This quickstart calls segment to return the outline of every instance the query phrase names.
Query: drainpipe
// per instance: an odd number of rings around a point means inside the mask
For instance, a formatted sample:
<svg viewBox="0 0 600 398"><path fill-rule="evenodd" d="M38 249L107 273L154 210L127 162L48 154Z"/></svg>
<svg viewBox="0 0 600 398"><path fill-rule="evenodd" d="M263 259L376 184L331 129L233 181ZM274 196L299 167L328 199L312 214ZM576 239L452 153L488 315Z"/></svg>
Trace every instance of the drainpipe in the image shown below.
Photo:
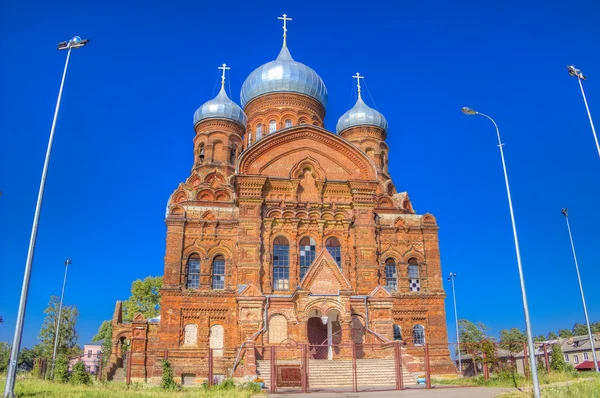
<svg viewBox="0 0 600 398"><path fill-rule="evenodd" d="M270 300L269 302L270 296L266 296L266 300L264 313L263 320L263 327L253 335L251 336L249 340L253 340L257 337L267 329L268 311ZM232 378L235 370L238 365L240 360L240 356L242 351L245 346L245 342L243 342L240 347L237 354L236 359L232 368L230 376Z"/></svg>

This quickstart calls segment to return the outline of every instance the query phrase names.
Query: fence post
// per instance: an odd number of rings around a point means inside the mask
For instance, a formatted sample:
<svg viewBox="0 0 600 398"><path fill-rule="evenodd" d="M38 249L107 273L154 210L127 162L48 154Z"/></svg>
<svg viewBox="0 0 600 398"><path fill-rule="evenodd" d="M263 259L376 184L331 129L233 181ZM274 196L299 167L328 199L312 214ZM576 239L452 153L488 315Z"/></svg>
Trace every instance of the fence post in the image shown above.
<svg viewBox="0 0 600 398"><path fill-rule="evenodd" d="M353 342L352 347L352 374L353 392L358 392L357 379L357 373L356 352L356 343Z"/></svg>
<svg viewBox="0 0 600 398"><path fill-rule="evenodd" d="M132 354L131 350L127 352L127 364L126 381L126 385L129 386L131 381L131 365L132 367L131 361L132 357L131 354Z"/></svg>
<svg viewBox="0 0 600 398"><path fill-rule="evenodd" d="M301 377L302 389L302 393L307 393L307 379L308 375L307 370L307 360L306 356L307 348L306 344L302 344L301 347Z"/></svg>
<svg viewBox="0 0 600 398"><path fill-rule="evenodd" d="M429 348L428 343L425 343L424 346L425 355L426 379L426 388L429 389L431 388L430 367Z"/></svg>
<svg viewBox="0 0 600 398"><path fill-rule="evenodd" d="M402 357L402 353L400 343L399 341L396 341L394 345L394 355L396 366L396 390L403 390L403 378Z"/></svg>
<svg viewBox="0 0 600 398"><path fill-rule="evenodd" d="M489 371L488 364L486 358L486 354L483 350L482 352L483 370L485 380L489 380Z"/></svg>
<svg viewBox="0 0 600 398"><path fill-rule="evenodd" d="M549 361L547 348L547 344L545 343L544 342L543 346L545 362L546 368L546 370L549 374L550 370L550 366Z"/></svg>
<svg viewBox="0 0 600 398"><path fill-rule="evenodd" d="M525 342L522 343L523 349L523 357L524 371L524 375L527 377L529 377L529 372L528 353L527 346Z"/></svg>
<svg viewBox="0 0 600 398"><path fill-rule="evenodd" d="M271 372L270 383L271 383L270 390L271 393L276 393L276 383L277 373L275 357L276 353L276 347L271 345L270 350L270 368Z"/></svg>
<svg viewBox="0 0 600 398"><path fill-rule="evenodd" d="M209 347L208 356L208 387L210 388L213 384L213 349Z"/></svg>

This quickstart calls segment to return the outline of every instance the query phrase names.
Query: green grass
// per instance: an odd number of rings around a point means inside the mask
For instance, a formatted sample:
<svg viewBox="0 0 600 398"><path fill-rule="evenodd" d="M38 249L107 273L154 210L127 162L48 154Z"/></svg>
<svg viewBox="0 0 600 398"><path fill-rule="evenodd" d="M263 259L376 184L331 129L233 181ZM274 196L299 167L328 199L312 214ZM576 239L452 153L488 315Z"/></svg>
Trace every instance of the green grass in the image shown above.
<svg viewBox="0 0 600 398"><path fill-rule="evenodd" d="M16 397L57 398L67 397L84 398L160 398L164 397L189 398L222 398L248 398L258 393L258 389L252 386L245 388L240 387L226 388L214 387L209 390L200 387L184 388L180 391L164 391L159 388L140 383L133 383L128 387L123 383L116 382L112 383L95 383L88 386L64 384L32 378L28 376L18 375L15 390ZM5 377L0 382L1 391L4 391Z"/></svg>
<svg viewBox="0 0 600 398"><path fill-rule="evenodd" d="M541 393L542 398L600 398L600 377L595 376L590 380L572 380L568 382L561 382L559 386L542 386ZM531 397L533 396L532 392L517 392L501 396L503 398L512 398Z"/></svg>
<svg viewBox="0 0 600 398"><path fill-rule="evenodd" d="M473 377L469 377L454 379L432 379L432 384L446 385L469 386L496 387L508 387L519 388L532 386L531 380L520 374L509 372L502 372L498 374L490 376L489 380L485 380L483 376ZM592 372L586 372L582 373L574 372L563 372L565 373L553 372L549 373L543 372L539 372L540 385L565 382L572 382L582 378L597 378L597 381L600 382L600 377Z"/></svg>

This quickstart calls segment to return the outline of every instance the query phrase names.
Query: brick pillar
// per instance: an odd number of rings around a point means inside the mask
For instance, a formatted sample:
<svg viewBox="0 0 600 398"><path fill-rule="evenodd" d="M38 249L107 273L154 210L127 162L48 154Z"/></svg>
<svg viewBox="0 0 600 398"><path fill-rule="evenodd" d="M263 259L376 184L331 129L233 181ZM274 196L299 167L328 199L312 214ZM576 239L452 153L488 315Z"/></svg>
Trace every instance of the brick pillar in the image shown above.
<svg viewBox="0 0 600 398"><path fill-rule="evenodd" d="M251 340L245 341L245 354L244 359L245 357L244 370L244 376L256 376L257 374L255 354L255 342Z"/></svg>

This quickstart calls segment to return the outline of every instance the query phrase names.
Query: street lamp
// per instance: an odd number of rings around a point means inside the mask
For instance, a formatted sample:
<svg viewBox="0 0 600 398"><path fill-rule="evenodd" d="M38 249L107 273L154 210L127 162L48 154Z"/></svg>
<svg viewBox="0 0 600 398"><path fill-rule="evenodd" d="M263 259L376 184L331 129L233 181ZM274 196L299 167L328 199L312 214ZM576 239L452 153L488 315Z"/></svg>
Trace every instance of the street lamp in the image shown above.
<svg viewBox="0 0 600 398"><path fill-rule="evenodd" d="M587 79L585 75L578 69L573 65L569 65L567 68L570 75L574 77L577 77L587 112L596 145L599 157L600 157L600 147L591 115L585 94L582 83L582 81Z"/></svg>
<svg viewBox="0 0 600 398"><path fill-rule="evenodd" d="M540 398L540 390L537 372L537 368L535 358L535 354L531 329L528 306L526 292L517 233L508 178L506 166L503 152L503 148L498 127L495 121L491 117L464 106L461 111L467 115L479 115L484 117L491 121L494 125L496 130L504 174L507 194L515 245L521 289L524 311L529 352L530 366L532 374L534 393L535 398Z"/></svg>
<svg viewBox="0 0 600 398"><path fill-rule="evenodd" d="M28 293L31 270L37 235L38 226L47 174L50 158L55 130L66 74L72 49L83 47L90 41L76 36L66 42L62 42L58 44L58 50L67 50L67 55L59 91L49 138L37 200L26 263L20 300L13 341L10 360L8 366L7 379L4 392L4 398L10 398L14 397L14 388L19 351L20 347Z"/></svg>
<svg viewBox="0 0 600 398"><path fill-rule="evenodd" d="M455 290L454 280L457 274L455 273L450 273L450 276L448 277L448 281L451 281L452 285L453 296L454 302L454 310L456 327L457 347L458 354L459 370L462 376L462 367L460 347L459 327L458 323L457 310Z"/></svg>
<svg viewBox="0 0 600 398"><path fill-rule="evenodd" d="M590 339L590 343L592 352L593 360L596 372L599 372L598 360L596 354L594 343L594 339L591 331L583 289L575 250L568 216L568 208L564 208L560 211L565 218L568 230L571 245L578 279L579 285L583 306L586 323L588 330L588 334Z"/></svg>
<svg viewBox="0 0 600 398"><path fill-rule="evenodd" d="M61 318L62 307L66 282L68 267L72 262L69 257L65 262L65 272L60 301L56 328L55 335L54 347L53 352L51 370L51 379L53 379L54 372L55 362L59 338L59 333Z"/></svg>

